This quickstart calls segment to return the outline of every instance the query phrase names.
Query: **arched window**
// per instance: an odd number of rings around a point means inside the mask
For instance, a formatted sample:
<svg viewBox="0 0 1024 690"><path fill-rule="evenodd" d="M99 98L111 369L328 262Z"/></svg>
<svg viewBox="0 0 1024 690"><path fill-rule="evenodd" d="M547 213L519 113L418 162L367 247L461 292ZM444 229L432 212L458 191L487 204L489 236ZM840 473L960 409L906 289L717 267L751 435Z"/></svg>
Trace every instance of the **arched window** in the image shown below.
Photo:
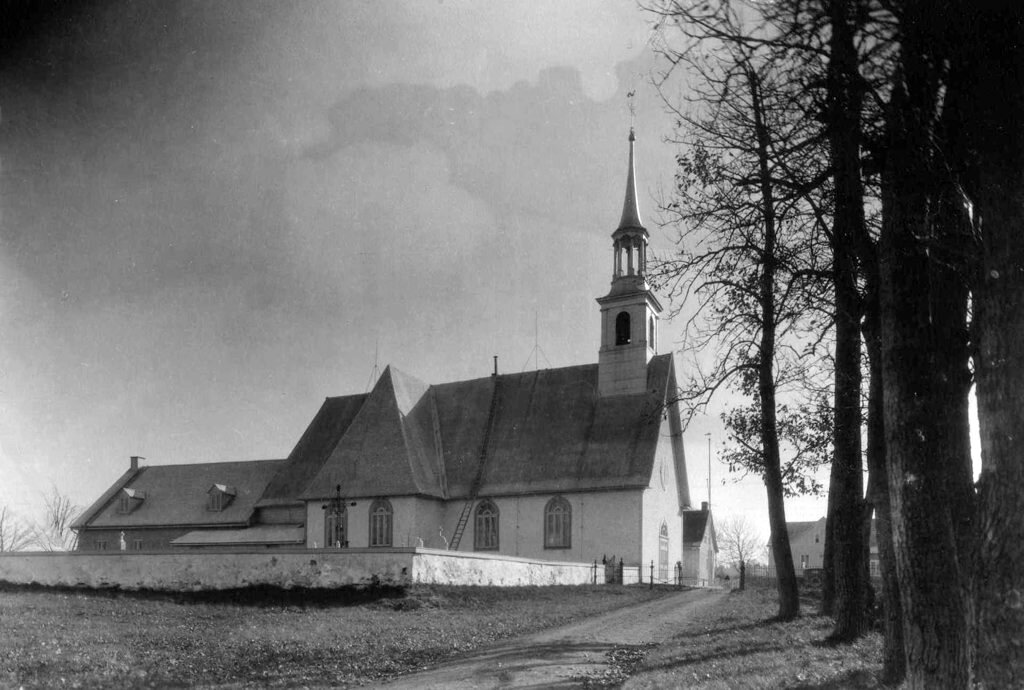
<svg viewBox="0 0 1024 690"><path fill-rule="evenodd" d="M659 534L659 579L663 582L667 582L669 578L669 533L667 524L663 521Z"/></svg>
<svg viewBox="0 0 1024 690"><path fill-rule="evenodd" d="M617 346L630 344L631 338L630 316L628 312L624 311L617 315L615 323L615 332L616 336L615 343Z"/></svg>
<svg viewBox="0 0 1024 690"><path fill-rule="evenodd" d="M546 505L544 515L544 547L554 549L566 549L571 548L571 534L572 530L571 523L571 505L565 498L558 496L551 499Z"/></svg>
<svg viewBox="0 0 1024 690"><path fill-rule="evenodd" d="M649 318L649 326L648 347L652 349L652 350L656 350L656 345L655 322L653 316Z"/></svg>
<svg viewBox="0 0 1024 690"><path fill-rule="evenodd" d="M369 542L370 547L392 546L393 518L393 509L388 499L377 499L370 505L369 525L370 529Z"/></svg>
<svg viewBox="0 0 1024 690"><path fill-rule="evenodd" d="M475 515L474 546L475 550L497 550L499 546L498 534L499 520L499 513L496 505L491 500L484 500L478 504Z"/></svg>

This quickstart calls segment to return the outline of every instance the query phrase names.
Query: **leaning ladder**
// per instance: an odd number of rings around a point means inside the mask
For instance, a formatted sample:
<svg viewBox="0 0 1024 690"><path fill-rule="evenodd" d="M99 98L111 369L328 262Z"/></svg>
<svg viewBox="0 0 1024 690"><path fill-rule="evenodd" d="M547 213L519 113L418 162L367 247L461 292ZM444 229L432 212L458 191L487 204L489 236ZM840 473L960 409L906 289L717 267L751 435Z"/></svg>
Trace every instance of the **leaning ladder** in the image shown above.
<svg viewBox="0 0 1024 690"><path fill-rule="evenodd" d="M471 515L474 504L483 481L484 472L488 449L496 415L500 378L495 376L486 426L479 454L477 470L467 499L460 514L455 530L449 545L449 550L457 550Z"/></svg>

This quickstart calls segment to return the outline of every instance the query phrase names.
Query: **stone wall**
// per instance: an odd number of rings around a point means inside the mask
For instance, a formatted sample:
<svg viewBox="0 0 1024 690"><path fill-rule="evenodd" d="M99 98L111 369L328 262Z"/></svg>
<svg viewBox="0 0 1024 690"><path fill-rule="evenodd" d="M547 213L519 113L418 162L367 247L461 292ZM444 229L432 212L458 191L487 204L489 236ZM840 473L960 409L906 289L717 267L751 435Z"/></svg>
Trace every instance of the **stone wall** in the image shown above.
<svg viewBox="0 0 1024 690"><path fill-rule="evenodd" d="M417 549L413 574L414 580L419 583L477 585L487 586L568 585L589 584L594 581L595 571L593 564L545 561L522 558L437 550ZM602 582L603 574L602 566L598 565L598 582Z"/></svg>
<svg viewBox="0 0 1024 690"><path fill-rule="evenodd" d="M426 583L434 584L508 586L586 584L592 582L593 570L590 564L548 562L517 558L413 548L387 549L285 549L241 551L186 550L160 553L110 552L0 553L0 583L135 590L182 591L219 590L261 585L289 588L330 588L349 585Z"/></svg>

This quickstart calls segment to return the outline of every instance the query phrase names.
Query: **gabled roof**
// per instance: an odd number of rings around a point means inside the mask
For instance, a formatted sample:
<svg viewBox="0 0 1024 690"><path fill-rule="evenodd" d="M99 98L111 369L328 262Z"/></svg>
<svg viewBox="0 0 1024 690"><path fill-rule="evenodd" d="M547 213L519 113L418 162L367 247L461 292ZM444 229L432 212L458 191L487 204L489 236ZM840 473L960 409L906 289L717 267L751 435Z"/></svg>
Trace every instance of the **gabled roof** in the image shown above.
<svg viewBox="0 0 1024 690"><path fill-rule="evenodd" d="M683 510L683 545L698 545L703 542L706 534L710 533L714 550L718 551L716 535L710 510Z"/></svg>
<svg viewBox="0 0 1024 690"><path fill-rule="evenodd" d="M258 503L261 506L296 502L299 495L325 463L367 398L366 394L327 398L288 457L287 461L270 481Z"/></svg>
<svg viewBox="0 0 1024 690"><path fill-rule="evenodd" d="M71 527L74 530L78 530L84 526L105 507L125 488L131 491L133 490L127 486L131 481L141 470L137 467L128 470L117 479L99 498L84 511L80 514L76 520L72 522Z"/></svg>
<svg viewBox="0 0 1024 690"><path fill-rule="evenodd" d="M600 397L597 393L597 364L497 376L430 386L389 367L341 434L328 459L301 492L301 499L328 498L339 483L345 496L417 495L467 497L481 465L481 450L487 437L479 495L495 495L619 488L644 488L649 485L659 436L662 410L674 381L672 355L655 356L648 365L647 393L629 396ZM304 457L297 446L288 462L304 468L314 465L318 458ZM488 418L494 397L494 419Z"/></svg>
<svg viewBox="0 0 1024 690"><path fill-rule="evenodd" d="M284 460L253 461L141 467L129 477L123 476L100 500L84 516L78 527L113 529L138 527L221 525L246 525L250 521L256 501L263 492L269 480L285 464ZM208 491L215 484L222 484L235 488L235 498L221 511L207 511ZM145 497L132 512L125 514L119 513L119 501L114 498L123 487L143 493Z"/></svg>
<svg viewBox="0 0 1024 690"><path fill-rule="evenodd" d="M430 396L425 395L429 387L424 383L389 366L385 370L320 469L313 477L300 497L310 499L325 498L333 494L338 484L346 496L421 495L442 496L437 473L437 464L434 459L432 425L430 421Z"/></svg>
<svg viewBox="0 0 1024 690"><path fill-rule="evenodd" d="M810 535L817 526L821 525L822 529L824 528L824 522L825 518L813 521L801 521L787 522L786 525L789 539L791 542L800 540Z"/></svg>

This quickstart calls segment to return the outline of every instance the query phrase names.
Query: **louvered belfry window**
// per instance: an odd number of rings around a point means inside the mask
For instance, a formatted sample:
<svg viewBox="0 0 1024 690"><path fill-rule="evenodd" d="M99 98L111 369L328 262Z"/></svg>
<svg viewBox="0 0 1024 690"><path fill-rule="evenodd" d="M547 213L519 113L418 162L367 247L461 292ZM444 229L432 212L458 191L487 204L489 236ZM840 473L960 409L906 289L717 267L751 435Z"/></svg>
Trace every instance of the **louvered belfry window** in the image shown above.
<svg viewBox="0 0 1024 690"><path fill-rule="evenodd" d="M631 343L631 331L630 314L625 311L618 313L615 322L615 342L616 346L627 345Z"/></svg>
<svg viewBox="0 0 1024 690"><path fill-rule="evenodd" d="M544 522L545 527L544 534L544 548L565 549L571 548L571 506L565 498L558 496L550 500L545 507Z"/></svg>
<svg viewBox="0 0 1024 690"><path fill-rule="evenodd" d="M377 499L370 506L370 527L369 546L374 547L393 546L392 534L393 530L393 509L388 499Z"/></svg>
<svg viewBox="0 0 1024 690"><path fill-rule="evenodd" d="M491 500L484 500L477 506L475 518L474 545L475 550L495 550L499 549L498 530L499 513L496 505Z"/></svg>

